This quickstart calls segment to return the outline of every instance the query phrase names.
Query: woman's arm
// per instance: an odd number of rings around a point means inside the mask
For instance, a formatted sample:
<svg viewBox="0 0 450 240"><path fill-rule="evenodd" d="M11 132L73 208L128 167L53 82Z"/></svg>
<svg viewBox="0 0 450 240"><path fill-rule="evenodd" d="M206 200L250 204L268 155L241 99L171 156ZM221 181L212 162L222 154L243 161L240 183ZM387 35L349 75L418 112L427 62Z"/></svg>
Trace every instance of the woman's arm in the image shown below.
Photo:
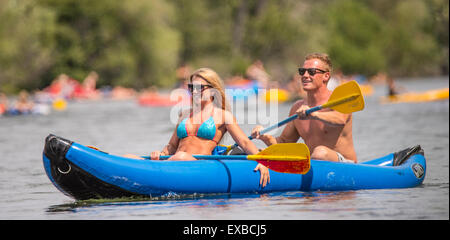
<svg viewBox="0 0 450 240"><path fill-rule="evenodd" d="M176 126L170 139L168 144L164 147L162 152L164 156L165 155L174 155L176 152L177 151L180 139L178 138L177 131L178 126L185 117L189 116L190 110L191 109L180 112L178 121Z"/></svg>
<svg viewBox="0 0 450 240"><path fill-rule="evenodd" d="M186 113L180 113L179 116L178 122L169 141L169 143L164 147L162 151L155 151L151 153L151 159L154 160L159 160L159 156L162 155L173 155L175 154L177 149L178 149L179 142L180 140L177 135L177 130L178 126L183 118L185 114Z"/></svg>
<svg viewBox="0 0 450 240"><path fill-rule="evenodd" d="M176 134L176 127L175 130L168 144L164 147L162 151L153 151L150 156L151 158L151 160L159 160L161 155L173 155L175 154L178 147L179 139Z"/></svg>
<svg viewBox="0 0 450 240"><path fill-rule="evenodd" d="M258 153L258 149L254 144L245 134L237 123L235 117L228 111L224 111L226 128L230 133L235 142L247 153L253 155ZM262 164L258 163L254 170L255 171L260 171L260 184L263 188L270 182L270 178L269 169Z"/></svg>
<svg viewBox="0 0 450 240"><path fill-rule="evenodd" d="M248 138L240 127L237 123L235 118L232 114L232 113L228 111L224 111L225 123L226 128L228 132L229 132L233 139L247 154L251 155L259 153L257 148L252 141Z"/></svg>
<svg viewBox="0 0 450 240"><path fill-rule="evenodd" d="M175 154L179 144L179 139L177 135L177 129L178 125L177 125L170 139L168 144L164 147L161 153L163 154L161 155L171 155Z"/></svg>

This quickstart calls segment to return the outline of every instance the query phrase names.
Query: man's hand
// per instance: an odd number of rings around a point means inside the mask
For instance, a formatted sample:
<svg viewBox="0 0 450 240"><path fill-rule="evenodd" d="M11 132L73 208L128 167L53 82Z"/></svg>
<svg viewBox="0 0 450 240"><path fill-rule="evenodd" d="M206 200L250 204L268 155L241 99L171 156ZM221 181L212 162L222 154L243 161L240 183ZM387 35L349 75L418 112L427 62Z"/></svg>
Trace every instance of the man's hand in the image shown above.
<svg viewBox="0 0 450 240"><path fill-rule="evenodd" d="M252 130L251 135L254 139L259 139L263 141L267 146L269 146L276 143L276 139L272 136L268 134L260 134L261 130L263 130L263 127L259 125Z"/></svg>
<svg viewBox="0 0 450 240"><path fill-rule="evenodd" d="M297 113L299 119L304 120L313 119L312 114L312 113L307 115L306 112L306 111L310 109L310 107L305 105L301 105L303 106L300 106L296 112L296 115Z"/></svg>

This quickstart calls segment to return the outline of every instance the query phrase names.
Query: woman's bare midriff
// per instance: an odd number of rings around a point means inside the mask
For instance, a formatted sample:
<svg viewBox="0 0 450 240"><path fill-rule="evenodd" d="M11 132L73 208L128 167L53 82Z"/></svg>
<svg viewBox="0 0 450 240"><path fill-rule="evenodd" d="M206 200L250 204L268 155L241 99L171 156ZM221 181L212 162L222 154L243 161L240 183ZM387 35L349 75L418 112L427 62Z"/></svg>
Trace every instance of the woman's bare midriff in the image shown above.
<svg viewBox="0 0 450 240"><path fill-rule="evenodd" d="M215 141L200 138L195 136L189 136L185 138L180 140L179 145L177 151L181 151L194 155L194 154L203 155L211 155L211 153L217 145Z"/></svg>

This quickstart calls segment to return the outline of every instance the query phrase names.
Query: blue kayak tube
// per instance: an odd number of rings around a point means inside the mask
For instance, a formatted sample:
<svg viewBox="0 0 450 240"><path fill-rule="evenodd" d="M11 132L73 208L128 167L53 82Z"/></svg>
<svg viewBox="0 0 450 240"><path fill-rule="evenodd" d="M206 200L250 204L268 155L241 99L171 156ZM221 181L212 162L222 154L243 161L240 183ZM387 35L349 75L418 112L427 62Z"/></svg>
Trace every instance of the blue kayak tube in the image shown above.
<svg viewBox="0 0 450 240"><path fill-rule="evenodd" d="M262 188L259 183L260 173L253 171L258 162L246 160L207 160L185 161L167 161L129 158L113 155L51 134L46 138L43 154L43 163L47 175L56 188L65 194L77 200L131 197L156 197L171 194L217 194L281 192L292 191L339 191L369 189L411 188L422 184L426 174L426 162L423 151L419 145L372 160L360 163L346 163L311 160L311 167L308 173L304 174L281 173L270 170L270 182L266 187Z"/></svg>

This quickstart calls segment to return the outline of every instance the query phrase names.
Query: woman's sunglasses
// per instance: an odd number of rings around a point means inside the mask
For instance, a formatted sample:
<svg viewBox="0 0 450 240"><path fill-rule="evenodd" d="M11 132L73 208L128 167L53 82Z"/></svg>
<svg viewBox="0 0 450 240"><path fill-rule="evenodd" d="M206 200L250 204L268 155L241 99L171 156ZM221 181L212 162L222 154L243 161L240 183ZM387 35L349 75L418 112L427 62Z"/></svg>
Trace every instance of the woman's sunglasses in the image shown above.
<svg viewBox="0 0 450 240"><path fill-rule="evenodd" d="M310 76L313 76L317 73L325 73L330 71L327 71L316 68L299 68L298 71L301 76L303 76L306 72L307 71Z"/></svg>
<svg viewBox="0 0 450 240"><path fill-rule="evenodd" d="M202 92L207 89L209 88L213 88L214 87L210 85L196 84L188 84L188 90L191 92L193 92L194 89L198 91Z"/></svg>

